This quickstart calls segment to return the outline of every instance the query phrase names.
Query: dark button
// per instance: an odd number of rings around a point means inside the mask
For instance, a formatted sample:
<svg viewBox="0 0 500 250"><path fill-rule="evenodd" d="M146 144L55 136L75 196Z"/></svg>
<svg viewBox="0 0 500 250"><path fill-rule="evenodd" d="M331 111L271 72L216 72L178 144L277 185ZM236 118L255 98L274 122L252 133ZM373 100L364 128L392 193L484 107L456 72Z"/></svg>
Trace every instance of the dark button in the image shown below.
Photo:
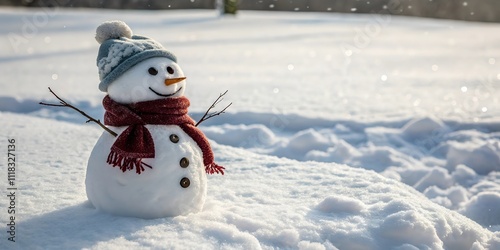
<svg viewBox="0 0 500 250"><path fill-rule="evenodd" d="M185 177L181 179L180 184L182 188L186 188L190 186L190 180L187 178Z"/></svg>
<svg viewBox="0 0 500 250"><path fill-rule="evenodd" d="M187 168L189 165L189 160L185 157L183 157L180 161L180 166L183 168Z"/></svg>
<svg viewBox="0 0 500 250"><path fill-rule="evenodd" d="M175 134L171 134L169 137L171 141L171 142L175 143L179 142L179 137Z"/></svg>

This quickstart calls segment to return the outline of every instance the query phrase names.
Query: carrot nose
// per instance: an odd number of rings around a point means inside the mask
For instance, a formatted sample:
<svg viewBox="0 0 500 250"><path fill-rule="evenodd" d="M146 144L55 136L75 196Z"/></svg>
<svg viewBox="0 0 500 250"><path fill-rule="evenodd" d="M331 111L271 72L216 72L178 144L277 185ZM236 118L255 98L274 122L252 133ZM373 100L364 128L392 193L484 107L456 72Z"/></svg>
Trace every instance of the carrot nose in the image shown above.
<svg viewBox="0 0 500 250"><path fill-rule="evenodd" d="M165 85L167 86L177 83L186 79L186 77L181 77L177 78L165 79Z"/></svg>

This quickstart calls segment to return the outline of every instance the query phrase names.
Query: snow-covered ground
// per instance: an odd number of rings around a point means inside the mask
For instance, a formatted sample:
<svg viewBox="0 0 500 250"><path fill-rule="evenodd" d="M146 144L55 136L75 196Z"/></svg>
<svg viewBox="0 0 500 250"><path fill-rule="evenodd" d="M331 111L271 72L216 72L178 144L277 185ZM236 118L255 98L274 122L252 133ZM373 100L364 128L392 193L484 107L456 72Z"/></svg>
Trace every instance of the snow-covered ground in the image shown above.
<svg viewBox="0 0 500 250"><path fill-rule="evenodd" d="M399 17L321 13L242 12L237 17L220 18L212 11L142 11L18 9L0 9L0 88L0 106L2 161L0 215L2 226L1 249L142 248L351 249L500 249L500 46L500 25ZM196 120L221 92L229 90L224 103L233 102L228 113L205 122L201 128L212 141L217 161L228 168L225 176L209 176L208 200L202 212L185 216L152 220L116 217L95 211L87 201L84 184L86 161L102 130L71 110L45 108L37 104L41 100L55 102L47 86L97 118L103 116L95 61L98 45L93 37L96 28L103 20L124 19L136 33L152 37L176 54L188 80L187 96L191 101L191 114ZM9 221L7 187L8 139L15 139L16 157L16 243L9 242L6 225Z"/></svg>

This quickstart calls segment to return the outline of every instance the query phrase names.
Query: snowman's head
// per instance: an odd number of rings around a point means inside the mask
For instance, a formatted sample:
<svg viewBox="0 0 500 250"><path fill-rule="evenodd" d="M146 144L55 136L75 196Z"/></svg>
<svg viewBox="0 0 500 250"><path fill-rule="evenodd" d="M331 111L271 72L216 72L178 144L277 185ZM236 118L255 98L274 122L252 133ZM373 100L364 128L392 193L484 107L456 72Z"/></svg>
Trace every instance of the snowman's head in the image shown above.
<svg viewBox="0 0 500 250"><path fill-rule="evenodd" d="M161 44L150 38L132 34L132 30L123 21L108 21L100 25L96 31L96 39L100 46L97 58L97 64L100 80L99 89L104 92L108 92L111 99L123 104L128 104L145 101L182 96L184 92L186 84L184 74L177 64L177 60L175 55L164 48Z"/></svg>
<svg viewBox="0 0 500 250"><path fill-rule="evenodd" d="M186 87L186 82L184 74L178 64L169 58L163 57L153 57L143 61L130 68L126 71L109 85L107 91L110 98L117 102L124 104L128 104L165 98L179 97L183 95Z"/></svg>

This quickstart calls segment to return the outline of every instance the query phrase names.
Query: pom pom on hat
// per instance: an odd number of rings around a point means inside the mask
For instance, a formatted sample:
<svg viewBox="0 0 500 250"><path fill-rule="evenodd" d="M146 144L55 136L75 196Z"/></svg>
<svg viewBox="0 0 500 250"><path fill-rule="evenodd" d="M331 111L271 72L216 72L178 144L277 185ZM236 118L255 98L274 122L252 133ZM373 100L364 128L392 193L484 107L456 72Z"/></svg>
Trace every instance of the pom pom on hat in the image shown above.
<svg viewBox="0 0 500 250"><path fill-rule="evenodd" d="M121 37L131 38L132 36L132 31L129 26L125 23L117 20L118 21L107 21L98 26L96 30L96 34L95 38L98 43L101 44L105 41L109 39L117 39Z"/></svg>

